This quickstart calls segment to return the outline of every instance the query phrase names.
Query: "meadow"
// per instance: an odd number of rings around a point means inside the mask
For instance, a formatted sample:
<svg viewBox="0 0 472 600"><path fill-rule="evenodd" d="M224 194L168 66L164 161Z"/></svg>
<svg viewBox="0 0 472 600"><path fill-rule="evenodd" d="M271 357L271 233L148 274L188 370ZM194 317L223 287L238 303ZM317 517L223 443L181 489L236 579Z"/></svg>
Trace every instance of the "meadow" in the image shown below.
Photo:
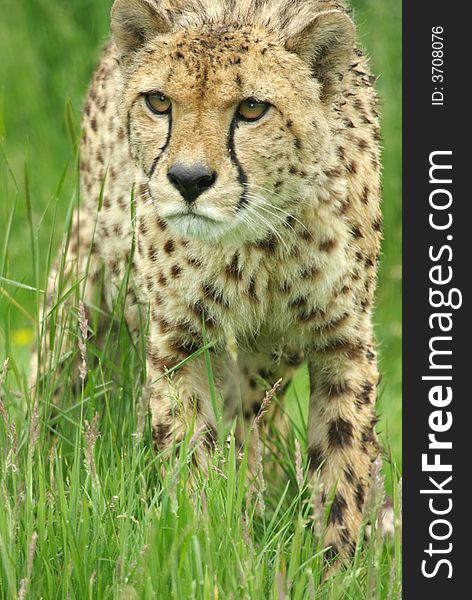
<svg viewBox="0 0 472 600"><path fill-rule="evenodd" d="M375 318L383 378L379 393L379 433L385 448L385 461L365 519L372 522L370 539L359 545L353 563L327 580L322 577L323 553L315 534L323 524L313 508L313 490L306 478L305 459L308 383L305 369L301 369L288 394L287 411L293 423L289 437L274 434L263 450L268 469L254 480L247 476L246 453L240 454L231 437L221 443L207 474L189 466L197 441L190 435L172 461L153 452L148 420L140 410L143 379L144 338L134 343L128 335L118 302L103 348L80 338L79 315L72 311L66 334L85 343L88 377L76 394L69 389L57 407L50 408L57 365L51 367L40 400L27 387L32 342L40 328L38 314L43 300L47 269L69 228L71 211L78 201L76 144L79 134L81 102L108 31L109 0L85 0L21 2L0 0L0 277L0 598L262 598L364 599L401 597L401 527L392 538L382 539L376 526L383 477L400 521L401 431L401 3L388 0L353 0L361 40L368 51L382 101L385 235ZM60 375L67 378L73 357L66 357ZM62 295L61 304L75 297L76 289ZM278 461L279 477L275 477L270 465Z"/></svg>

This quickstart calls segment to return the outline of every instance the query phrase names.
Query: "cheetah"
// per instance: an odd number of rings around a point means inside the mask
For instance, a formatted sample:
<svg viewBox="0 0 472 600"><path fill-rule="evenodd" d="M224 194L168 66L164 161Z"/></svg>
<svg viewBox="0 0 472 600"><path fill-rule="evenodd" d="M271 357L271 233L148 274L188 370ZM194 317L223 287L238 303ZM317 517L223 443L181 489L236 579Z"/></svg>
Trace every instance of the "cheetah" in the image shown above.
<svg viewBox="0 0 472 600"><path fill-rule="evenodd" d="M330 504L325 541L331 556L352 554L358 534L373 463L378 456L375 404L379 378L372 322L372 313L382 230L378 98L365 54L357 43L355 25L342 0L115 0L111 16L112 35L90 85L83 111L80 172L82 201L65 264L82 282L86 299L93 295L97 272L105 268L104 304L111 307L128 273L125 316L131 331L141 330L143 309L148 318L147 355L150 407L155 445L162 450L183 439L191 426L202 432L209 448L217 437L217 425L202 347L208 347L216 384L224 393L226 413L247 421L260 409L260 383L289 382L296 367L306 360L311 382L308 424L308 458L311 475L319 478L323 504ZM51 291L57 277L51 273Z"/></svg>

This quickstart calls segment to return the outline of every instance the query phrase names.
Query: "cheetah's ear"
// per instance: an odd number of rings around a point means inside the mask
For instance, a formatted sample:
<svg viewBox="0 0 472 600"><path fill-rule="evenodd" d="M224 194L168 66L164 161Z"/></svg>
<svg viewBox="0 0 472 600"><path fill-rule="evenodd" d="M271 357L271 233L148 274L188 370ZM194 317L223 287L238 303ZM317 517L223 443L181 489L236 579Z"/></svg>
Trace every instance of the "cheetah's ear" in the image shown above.
<svg viewBox="0 0 472 600"><path fill-rule="evenodd" d="M111 14L111 27L114 40L122 59L125 64L131 57L136 52L150 39L160 34L166 33L171 30L172 25L165 11L161 8L159 0L115 0Z"/></svg>
<svg viewBox="0 0 472 600"><path fill-rule="evenodd" d="M356 39L356 33L354 24L347 14L339 10L331 10L319 13L306 25L302 26L286 40L286 49L297 54L311 67L314 77L319 80L323 87L322 92L322 98L326 103L331 102L340 89L343 77L349 66Z"/></svg>

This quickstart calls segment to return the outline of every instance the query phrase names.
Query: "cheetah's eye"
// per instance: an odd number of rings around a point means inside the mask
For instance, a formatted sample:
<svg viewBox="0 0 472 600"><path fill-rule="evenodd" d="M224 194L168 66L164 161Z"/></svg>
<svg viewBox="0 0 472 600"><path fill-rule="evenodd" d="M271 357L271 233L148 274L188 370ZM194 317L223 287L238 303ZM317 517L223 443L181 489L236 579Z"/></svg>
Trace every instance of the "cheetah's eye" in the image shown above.
<svg viewBox="0 0 472 600"><path fill-rule="evenodd" d="M170 114L172 108L172 104L169 98L163 94L159 92L155 93L149 93L144 95L147 107L154 113L160 115Z"/></svg>
<svg viewBox="0 0 472 600"><path fill-rule="evenodd" d="M243 120L253 122L258 120L267 112L270 107L270 103L259 101L253 98L249 98L240 103L237 110L237 115Z"/></svg>

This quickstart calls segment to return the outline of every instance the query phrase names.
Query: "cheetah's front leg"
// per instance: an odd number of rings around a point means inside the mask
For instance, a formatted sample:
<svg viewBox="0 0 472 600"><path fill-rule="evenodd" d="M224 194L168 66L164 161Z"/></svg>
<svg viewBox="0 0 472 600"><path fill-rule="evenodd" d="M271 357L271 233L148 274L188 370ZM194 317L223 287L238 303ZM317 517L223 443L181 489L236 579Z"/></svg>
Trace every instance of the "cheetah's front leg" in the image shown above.
<svg viewBox="0 0 472 600"><path fill-rule="evenodd" d="M162 451L182 441L190 431L195 440L197 456L205 462L204 448L212 449L217 439L217 431L218 415L222 408L219 398L212 397L211 382L204 354L197 351L202 350L203 344L201 336L197 332L193 335L184 329L179 328L179 322L168 322L160 317L157 322L152 321L148 347L147 365L151 383L150 405L152 420L153 435L158 450ZM216 390L221 389L223 381L231 377L230 359L224 350L219 349L217 353L209 350L213 377Z"/></svg>
<svg viewBox="0 0 472 600"><path fill-rule="evenodd" d="M361 339L333 339L314 351L309 360L311 387L311 395L308 428L308 449L311 473L319 471L318 488L323 506L331 504L324 543L325 547L329 547L328 558L338 555L347 559L354 550L362 520L364 503L370 482L371 466L379 452L375 430L376 423L375 404L378 374L371 336Z"/></svg>

